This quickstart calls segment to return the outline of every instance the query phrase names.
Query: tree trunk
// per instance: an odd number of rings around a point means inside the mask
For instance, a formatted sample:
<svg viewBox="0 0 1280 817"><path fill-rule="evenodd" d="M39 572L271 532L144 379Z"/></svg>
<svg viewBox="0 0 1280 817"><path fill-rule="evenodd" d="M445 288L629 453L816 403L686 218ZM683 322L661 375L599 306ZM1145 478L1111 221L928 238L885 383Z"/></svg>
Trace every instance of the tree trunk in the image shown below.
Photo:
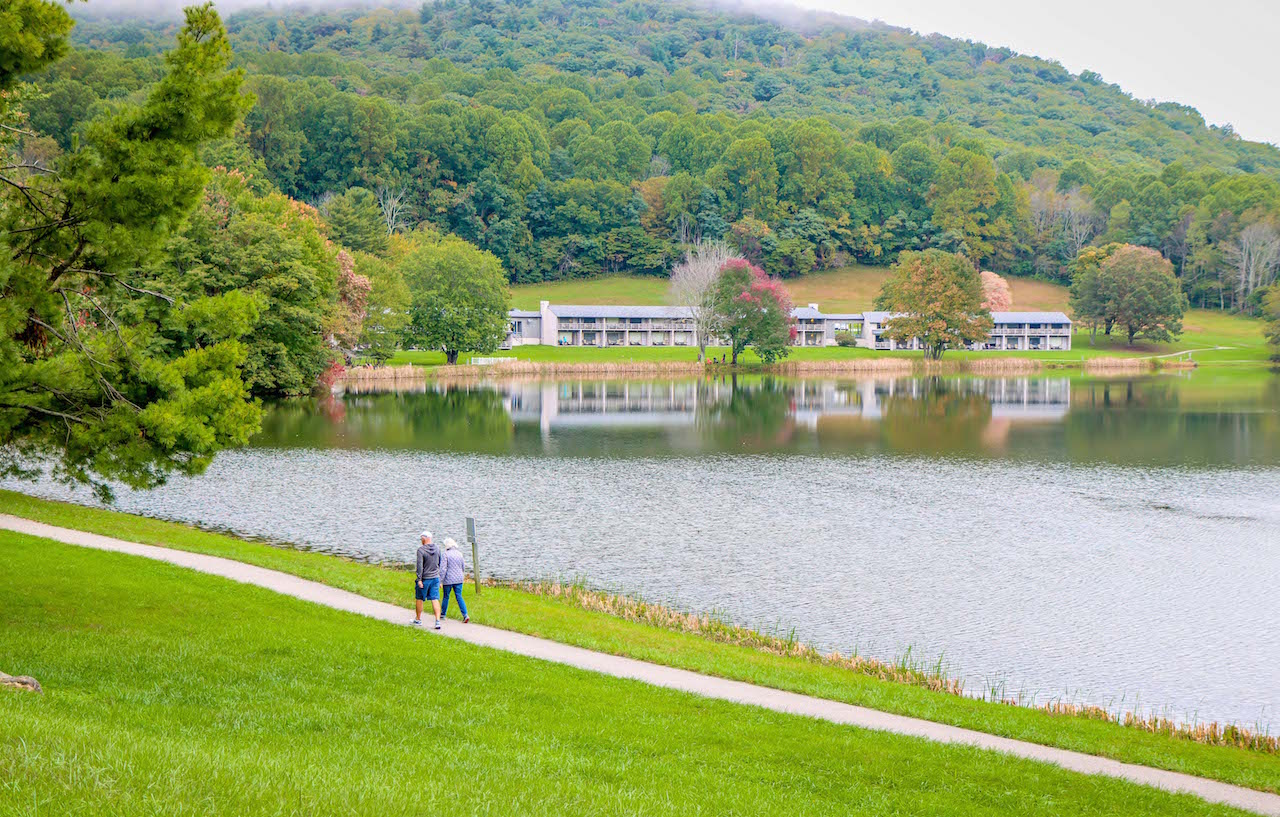
<svg viewBox="0 0 1280 817"><path fill-rule="evenodd" d="M705 365L706 361L706 345L704 341L699 344L698 358L698 362Z"/></svg>
<svg viewBox="0 0 1280 817"><path fill-rule="evenodd" d="M736 366L738 362L739 348L736 343L732 347L732 354L731 365Z"/></svg>
<svg viewBox="0 0 1280 817"><path fill-rule="evenodd" d="M1108 318L1105 322L1105 329L1104 334L1109 337L1111 334L1114 323L1113 319Z"/></svg>
<svg viewBox="0 0 1280 817"><path fill-rule="evenodd" d="M458 360L459 354L458 350L453 350L445 349L446 359L446 363L449 365L456 365Z"/></svg>
<svg viewBox="0 0 1280 817"><path fill-rule="evenodd" d="M1132 347L1136 333L1136 329L1133 327L1127 327L1128 341L1128 345Z"/></svg>

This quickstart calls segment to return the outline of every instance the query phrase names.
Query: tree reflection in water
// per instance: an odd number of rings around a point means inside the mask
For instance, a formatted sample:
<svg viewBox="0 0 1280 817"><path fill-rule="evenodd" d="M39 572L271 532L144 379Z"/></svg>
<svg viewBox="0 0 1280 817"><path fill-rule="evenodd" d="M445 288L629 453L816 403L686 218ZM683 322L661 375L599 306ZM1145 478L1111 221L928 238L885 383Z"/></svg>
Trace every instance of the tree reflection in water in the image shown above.
<svg viewBox="0 0 1280 817"><path fill-rule="evenodd" d="M843 380L748 376L694 379L622 381L586 378L451 385L428 384L413 392L332 396L272 404L254 445L259 447L409 450L529 456L636 458L675 457L714 453L785 453L818 456L949 456L1053 462L1106 462L1130 465L1206 466L1280 463L1280 377L1263 372L1246 377L1219 374L1112 379L1049 377L989 378L943 377Z"/></svg>

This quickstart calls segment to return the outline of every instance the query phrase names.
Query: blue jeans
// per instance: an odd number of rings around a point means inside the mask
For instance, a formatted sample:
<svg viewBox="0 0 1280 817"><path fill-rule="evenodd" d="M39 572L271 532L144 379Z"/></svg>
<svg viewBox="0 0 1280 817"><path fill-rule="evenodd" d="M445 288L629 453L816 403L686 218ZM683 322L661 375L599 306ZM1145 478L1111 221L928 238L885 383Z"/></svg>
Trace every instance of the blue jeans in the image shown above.
<svg viewBox="0 0 1280 817"><path fill-rule="evenodd" d="M462 584L453 584L445 585L442 600L441 614L442 618L446 616L448 608L450 592L452 592L463 617L468 618L467 608L463 599L462 592Z"/></svg>

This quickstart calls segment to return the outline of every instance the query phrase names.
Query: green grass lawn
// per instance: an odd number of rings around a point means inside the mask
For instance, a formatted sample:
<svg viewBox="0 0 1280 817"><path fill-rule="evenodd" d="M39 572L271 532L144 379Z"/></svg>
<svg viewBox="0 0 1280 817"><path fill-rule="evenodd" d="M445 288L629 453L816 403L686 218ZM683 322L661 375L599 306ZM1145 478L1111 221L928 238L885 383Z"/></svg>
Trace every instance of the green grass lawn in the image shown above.
<svg viewBox="0 0 1280 817"><path fill-rule="evenodd" d="M1231 747L1207 746L1099 721L974 700L887 681L812 662L790 658L619 619L537 595L499 588L485 588L480 596L468 598L473 618L479 622L596 650L970 728L987 732L1217 779L1271 791L1280 791L1280 757ZM0 512L130 540L222 556L294 574L408 608L412 603L409 579L405 572L362 564L330 556L268 546L162 521L31 498L17 493L0 491ZM9 666L0 668L12 673L29 671ZM0 645L0 657L9 654Z"/></svg>
<svg viewBox="0 0 1280 817"><path fill-rule="evenodd" d="M660 305L669 303L669 281L665 278L641 276L612 275L593 278L511 286L513 308L536 310L541 300L564 304ZM823 271L784 281L795 305L817 303L826 313L859 312L870 309L889 273L888 267L853 266ZM1068 292L1062 286L1024 278L1009 278L1016 310L1065 310Z"/></svg>
<svg viewBox="0 0 1280 817"><path fill-rule="evenodd" d="M598 277L511 286L512 308L527 310L537 310L541 300L564 304L634 305L661 305L670 303L668 296L669 280L665 278L642 276L612 275Z"/></svg>
<svg viewBox="0 0 1280 817"><path fill-rule="evenodd" d="M87 550L0 531L0 653L8 670L38 676L45 694L0 691L0 813L35 815L183 815L616 814L1175 815L1241 814L1197 799L965 747L950 747L690 696L478 647L332 610L141 558Z"/></svg>

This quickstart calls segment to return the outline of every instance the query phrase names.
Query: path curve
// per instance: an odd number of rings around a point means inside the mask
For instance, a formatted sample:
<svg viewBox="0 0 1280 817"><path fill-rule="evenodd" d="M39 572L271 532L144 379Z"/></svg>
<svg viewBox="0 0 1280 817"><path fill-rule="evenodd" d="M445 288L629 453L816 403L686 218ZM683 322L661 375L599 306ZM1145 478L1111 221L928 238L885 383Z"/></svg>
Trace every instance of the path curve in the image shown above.
<svg viewBox="0 0 1280 817"><path fill-rule="evenodd" d="M475 624L447 623L440 634L465 642L702 696L864 728L923 738L942 743L966 744L1052 764L1077 772L1109 776L1174 792L1191 793L1211 802L1234 806L1261 814L1280 817L1280 796L1226 783L997 736L958 727L716 677L602 653L518 633ZM303 600L395 624L410 625L409 610L288 574L214 556L130 542L0 514L0 528L84 547L139 556L254 585Z"/></svg>

